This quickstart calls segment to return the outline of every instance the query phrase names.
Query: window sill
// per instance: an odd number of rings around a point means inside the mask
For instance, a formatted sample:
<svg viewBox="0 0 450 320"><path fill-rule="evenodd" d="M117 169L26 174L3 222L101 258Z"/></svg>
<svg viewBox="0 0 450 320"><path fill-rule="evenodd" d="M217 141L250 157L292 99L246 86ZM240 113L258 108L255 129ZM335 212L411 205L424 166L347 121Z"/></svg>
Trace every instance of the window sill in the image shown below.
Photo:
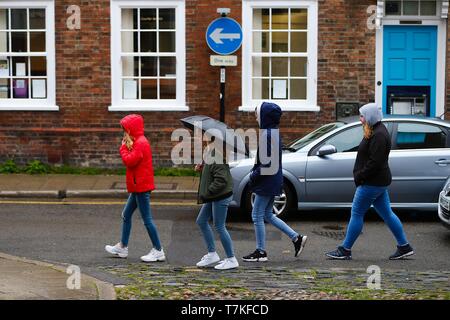
<svg viewBox="0 0 450 320"><path fill-rule="evenodd" d="M284 111L296 111L315 112L319 112L321 107L313 105L311 106L285 106L279 105L283 112ZM240 106L238 110L240 111L247 112L254 112L255 110L255 106Z"/></svg>
<svg viewBox="0 0 450 320"><path fill-rule="evenodd" d="M156 106L142 107L122 106L110 106L109 105L108 110L112 112L117 111L148 111L167 112L186 111L190 111L188 106Z"/></svg>
<svg viewBox="0 0 450 320"><path fill-rule="evenodd" d="M1 105L0 107L0 111L59 111L59 106L48 106L44 105L42 106L35 106L29 107L31 106L22 106L18 104L16 105Z"/></svg>

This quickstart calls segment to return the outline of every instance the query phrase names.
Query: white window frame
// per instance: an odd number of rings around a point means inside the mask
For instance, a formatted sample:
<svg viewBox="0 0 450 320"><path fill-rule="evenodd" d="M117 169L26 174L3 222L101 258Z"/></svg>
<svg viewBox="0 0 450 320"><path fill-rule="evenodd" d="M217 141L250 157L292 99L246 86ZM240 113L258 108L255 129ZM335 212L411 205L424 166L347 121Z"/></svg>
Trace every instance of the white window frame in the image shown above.
<svg viewBox="0 0 450 320"><path fill-rule="evenodd" d="M386 18L395 18L405 20L418 20L435 19L440 16L442 8L442 0L437 0L436 3L436 11L435 15L421 15L420 8L420 2L424 2L427 0L398 0L396 1L401 1L401 8L400 6L401 14L399 15L386 15L386 5L388 1L384 0L383 7L383 11ZM419 8L419 14L415 15L403 15L403 6L405 1L413 1L418 2Z"/></svg>
<svg viewBox="0 0 450 320"><path fill-rule="evenodd" d="M186 75L185 22L185 0L160 0L156 1L132 0L111 0L111 67L112 105L107 109L110 111L189 111L189 107L186 104ZM177 63L176 70L177 74L176 79L176 99L172 100L165 99L139 100L130 100L122 99L122 82L121 77L122 73L121 62L121 8L175 8L176 12L176 55Z"/></svg>
<svg viewBox="0 0 450 320"><path fill-rule="evenodd" d="M24 1L20 0L6 1L0 0L0 9L9 8L7 9L39 8L46 9L46 46L47 68L47 99L0 99L0 111L59 111L59 108L56 104L56 85L55 56L55 19L54 0L30 0ZM9 52L6 56L44 56L40 53L35 54L31 52L25 54Z"/></svg>
<svg viewBox="0 0 450 320"><path fill-rule="evenodd" d="M285 111L308 111L317 112L321 110L317 103L317 76L318 54L318 0L307 0L303 1L289 0L278 1L268 0L243 0L242 18L243 24L243 38L242 53L243 57L242 66L242 104L239 108L240 111L246 111L253 112L256 106L260 104L264 101L270 101L276 103ZM253 8L293 8L308 9L308 44L306 57L308 55L307 82L307 100L254 100L252 96L252 50L253 40L252 36L253 18Z"/></svg>

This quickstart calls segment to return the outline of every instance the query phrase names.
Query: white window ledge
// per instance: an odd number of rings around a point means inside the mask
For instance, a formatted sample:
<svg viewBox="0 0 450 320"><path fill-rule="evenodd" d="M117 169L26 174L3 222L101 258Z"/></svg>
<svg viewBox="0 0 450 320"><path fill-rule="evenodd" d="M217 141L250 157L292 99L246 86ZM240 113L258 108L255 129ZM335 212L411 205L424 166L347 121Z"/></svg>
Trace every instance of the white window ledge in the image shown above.
<svg viewBox="0 0 450 320"><path fill-rule="evenodd" d="M30 106L10 105L11 106L5 105L1 105L0 107L0 111L59 111L59 106L45 106L47 105L41 106L34 106L30 107Z"/></svg>
<svg viewBox="0 0 450 320"><path fill-rule="evenodd" d="M280 105L280 107L282 110L283 111L299 111L314 112L318 112L320 111L320 107L318 106L284 106ZM240 111L247 112L254 112L255 110L255 106L240 106L238 110Z"/></svg>
<svg viewBox="0 0 450 320"><path fill-rule="evenodd" d="M159 106L161 107L156 106L142 107L122 106L109 106L108 109L110 111L161 111L166 112L185 111L189 111L189 107L187 106L169 106L171 107L165 106Z"/></svg>

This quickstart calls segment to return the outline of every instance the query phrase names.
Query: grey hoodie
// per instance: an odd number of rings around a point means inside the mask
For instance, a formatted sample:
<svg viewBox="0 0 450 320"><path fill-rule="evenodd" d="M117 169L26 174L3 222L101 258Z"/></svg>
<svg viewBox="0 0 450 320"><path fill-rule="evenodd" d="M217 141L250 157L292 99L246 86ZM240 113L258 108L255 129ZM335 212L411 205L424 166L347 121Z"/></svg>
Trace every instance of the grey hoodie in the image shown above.
<svg viewBox="0 0 450 320"><path fill-rule="evenodd" d="M381 108L375 103L370 103L363 106L359 109L360 115L361 113L364 117L368 125L372 127L378 122L382 120L383 116Z"/></svg>

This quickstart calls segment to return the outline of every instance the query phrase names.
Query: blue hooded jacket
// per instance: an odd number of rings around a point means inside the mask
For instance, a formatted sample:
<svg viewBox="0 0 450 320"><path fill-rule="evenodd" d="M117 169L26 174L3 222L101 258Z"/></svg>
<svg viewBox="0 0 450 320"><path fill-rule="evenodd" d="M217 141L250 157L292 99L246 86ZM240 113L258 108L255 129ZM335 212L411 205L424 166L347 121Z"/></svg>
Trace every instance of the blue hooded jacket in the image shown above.
<svg viewBox="0 0 450 320"><path fill-rule="evenodd" d="M268 168L272 165L271 161L264 163L261 162L260 149L260 144L258 147L255 163L250 176L251 184L251 190L258 195L269 196L279 196L282 192L283 179L282 170L282 152L281 148L282 144L280 135L279 134L279 125L282 114L281 108L277 104L264 102L261 106L257 108L257 112L258 122L261 130L259 143L267 140L267 157L271 159L273 151L274 152L278 153L278 165L274 174L268 174L260 171L263 168ZM272 136L278 137L277 141L271 143Z"/></svg>

